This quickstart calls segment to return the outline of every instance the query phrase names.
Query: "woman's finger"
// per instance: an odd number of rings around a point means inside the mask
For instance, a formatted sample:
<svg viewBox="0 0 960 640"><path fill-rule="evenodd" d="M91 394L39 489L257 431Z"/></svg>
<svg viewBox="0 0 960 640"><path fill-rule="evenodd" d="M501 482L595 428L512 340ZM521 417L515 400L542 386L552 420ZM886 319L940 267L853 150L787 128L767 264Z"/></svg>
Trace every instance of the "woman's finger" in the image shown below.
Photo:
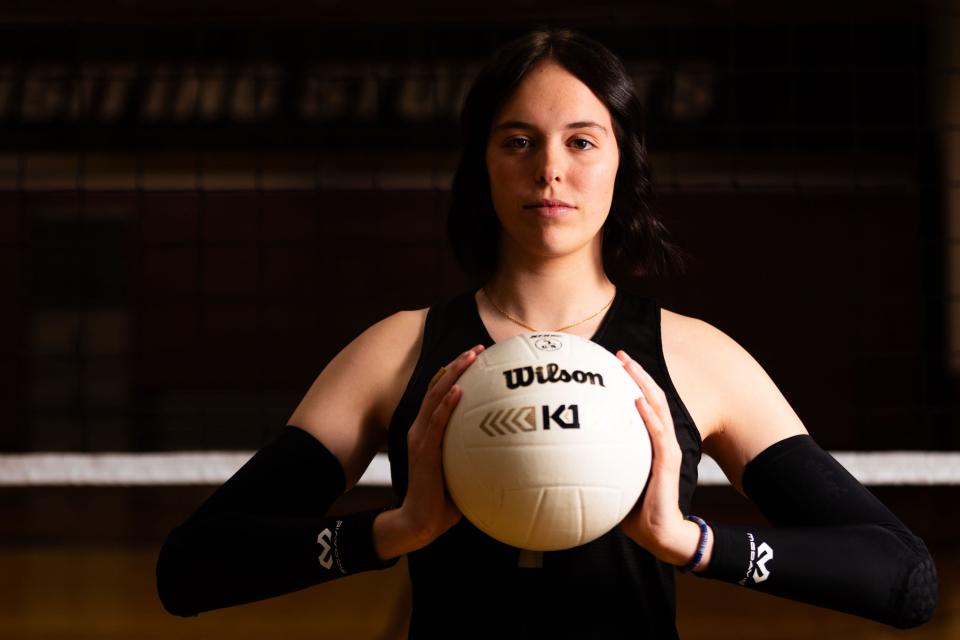
<svg viewBox="0 0 960 640"><path fill-rule="evenodd" d="M641 387L641 395L635 402L638 410L646 425L655 449L660 452L660 458L667 456L671 458L679 452L679 444L674 433L672 415L664 392L648 373L625 352L621 351L616 355L624 364L625 368L631 376Z"/></svg>
<svg viewBox="0 0 960 640"><path fill-rule="evenodd" d="M664 429L662 421L653 408L647 401L645 397L641 396L635 400L635 404L643 420L652 436L659 436Z"/></svg>
<svg viewBox="0 0 960 640"><path fill-rule="evenodd" d="M445 366L441 366L441 368L435 373L433 377L428 384L428 391L432 389L440 378L446 373L447 369Z"/></svg>
<svg viewBox="0 0 960 640"><path fill-rule="evenodd" d="M476 345L461 354L447 365L442 367L436 372L428 385L428 397L433 394L434 399L438 400L444 396L456 380L462 373L484 349L483 345Z"/></svg>
<svg viewBox="0 0 960 640"><path fill-rule="evenodd" d="M666 395L653 378L631 357L623 351L618 351L617 356L624 365L628 373L637 383L640 388L642 393L655 408L660 409L666 407Z"/></svg>
<svg viewBox="0 0 960 640"><path fill-rule="evenodd" d="M476 358L484 349L483 345L477 345L464 352L447 365L442 367L436 372L428 385L428 390L423 400L416 420L408 433L408 437L416 437L422 430L426 429L426 423L455 382L463 372Z"/></svg>
<svg viewBox="0 0 960 640"><path fill-rule="evenodd" d="M429 421L425 441L428 446L435 446L438 450L451 415L459 400L462 393L461 388L457 385L453 385L433 412Z"/></svg>

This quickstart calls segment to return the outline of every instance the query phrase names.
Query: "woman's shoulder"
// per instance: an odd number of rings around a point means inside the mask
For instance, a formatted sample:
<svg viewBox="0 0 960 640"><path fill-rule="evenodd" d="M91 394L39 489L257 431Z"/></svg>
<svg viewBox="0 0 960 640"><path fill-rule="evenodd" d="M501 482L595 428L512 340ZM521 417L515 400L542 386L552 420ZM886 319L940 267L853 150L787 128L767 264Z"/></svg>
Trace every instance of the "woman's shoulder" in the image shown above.
<svg viewBox="0 0 960 640"><path fill-rule="evenodd" d="M412 339L419 340L424 326L429 308L405 310L397 311L385 317L373 325L365 332L370 340L382 341L399 340L405 342Z"/></svg>
<svg viewBox="0 0 960 640"><path fill-rule="evenodd" d="M378 386L382 392L375 410L378 423L386 428L419 358L426 319L429 308L396 311L370 327L356 340L358 351L364 352L359 357L368 360L367 369L376 368L378 372Z"/></svg>
<svg viewBox="0 0 960 640"><path fill-rule="evenodd" d="M746 355L746 350L725 332L702 318L681 314L660 306L661 322L661 337L664 347L688 356L696 355L699 359L714 362L720 359Z"/></svg>
<svg viewBox="0 0 960 640"><path fill-rule="evenodd" d="M662 335L664 354L674 385L692 413L697 408L708 422L699 426L704 440L704 451L716 459L735 486L739 486L740 474L744 465L763 449L784 438L807 432L806 428L783 394L759 362L729 334L701 319L662 310Z"/></svg>
<svg viewBox="0 0 960 640"><path fill-rule="evenodd" d="M351 369L358 368L385 373L391 377L397 372L393 369L403 366L403 362L408 359L411 352L419 351L419 345L422 335L428 309L397 311L370 325L348 344L337 355L330 364L341 362L349 364Z"/></svg>
<svg viewBox="0 0 960 640"><path fill-rule="evenodd" d="M720 331L702 319L685 315L660 307L661 339L663 354L670 378L699 431L703 441L720 428L723 409L723 398L717 386L711 382L711 372L705 363L712 362L718 347Z"/></svg>
<svg viewBox="0 0 960 640"><path fill-rule="evenodd" d="M340 439L347 442L339 447L344 451L341 460L351 458L357 437L351 434L368 434L362 439L374 443L382 440L391 416L418 358L427 309L397 311L368 327L341 350L322 370L288 421L315 435L330 448Z"/></svg>

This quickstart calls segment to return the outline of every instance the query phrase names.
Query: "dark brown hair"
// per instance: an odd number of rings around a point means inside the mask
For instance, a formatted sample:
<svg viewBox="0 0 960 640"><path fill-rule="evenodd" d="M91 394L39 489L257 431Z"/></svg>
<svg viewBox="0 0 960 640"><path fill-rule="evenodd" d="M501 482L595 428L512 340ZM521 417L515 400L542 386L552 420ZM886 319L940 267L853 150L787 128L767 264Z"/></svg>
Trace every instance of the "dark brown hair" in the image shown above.
<svg viewBox="0 0 960 640"><path fill-rule="evenodd" d="M528 72L539 63L550 60L560 65L590 88L610 112L620 155L610 212L603 229L602 255L606 275L618 286L643 276L665 274L675 267L681 271L685 269L684 251L670 241L668 231L651 208L651 178L647 155L644 111L633 84L622 62L603 45L571 29L539 28L499 48L476 78L464 102L461 113L463 150L453 181L447 228L455 257L468 276L479 284L485 282L497 267L500 226L493 207L486 164L486 146L494 117Z"/></svg>

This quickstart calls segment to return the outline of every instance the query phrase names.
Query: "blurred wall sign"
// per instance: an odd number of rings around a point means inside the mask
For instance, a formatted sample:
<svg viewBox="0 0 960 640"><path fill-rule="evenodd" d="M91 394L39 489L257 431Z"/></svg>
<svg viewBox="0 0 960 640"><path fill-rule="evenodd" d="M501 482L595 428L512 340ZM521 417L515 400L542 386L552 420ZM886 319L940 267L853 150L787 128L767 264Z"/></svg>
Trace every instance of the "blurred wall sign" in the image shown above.
<svg viewBox="0 0 960 640"><path fill-rule="evenodd" d="M265 61L187 60L136 62L117 60L94 60L77 62L8 62L0 65L0 127L7 145L64 147L91 143L91 135L100 146L159 143L216 146L265 140L296 145L317 143L316 134L333 135L325 141L398 146L415 135L422 146L456 147L455 131L461 105L480 66L448 62L370 63L317 62L294 65ZM708 117L716 102L716 75L704 63L684 68L647 63L631 69L640 97L659 96L649 107L659 117L684 123ZM440 128L423 138L423 127ZM377 137L377 131L391 131L390 135ZM398 130L401 125L421 128Z"/></svg>

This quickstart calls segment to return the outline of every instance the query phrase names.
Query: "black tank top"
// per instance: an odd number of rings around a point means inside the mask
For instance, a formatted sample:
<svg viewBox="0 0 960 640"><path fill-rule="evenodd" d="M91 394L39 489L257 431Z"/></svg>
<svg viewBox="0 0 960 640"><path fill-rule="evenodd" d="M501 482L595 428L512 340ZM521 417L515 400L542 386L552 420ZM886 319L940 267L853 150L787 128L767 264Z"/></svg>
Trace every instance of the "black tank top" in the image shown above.
<svg viewBox="0 0 960 640"><path fill-rule="evenodd" d="M408 555L413 604L409 637L414 639L435 638L676 638L674 567L661 562L626 536L618 527L590 543L570 549L543 553L540 568L520 568L520 550L490 538L464 519L429 545ZM686 515L696 485L701 446L699 433L667 373L660 336L660 307L655 300L619 290L592 340L612 352L622 349L639 362L665 392L683 455L680 482L680 510ZM407 432L414 420L434 372L477 343L488 347L494 343L481 321L472 290L432 307L427 315L420 357L389 425L389 454L393 486L401 500L407 490Z"/></svg>

